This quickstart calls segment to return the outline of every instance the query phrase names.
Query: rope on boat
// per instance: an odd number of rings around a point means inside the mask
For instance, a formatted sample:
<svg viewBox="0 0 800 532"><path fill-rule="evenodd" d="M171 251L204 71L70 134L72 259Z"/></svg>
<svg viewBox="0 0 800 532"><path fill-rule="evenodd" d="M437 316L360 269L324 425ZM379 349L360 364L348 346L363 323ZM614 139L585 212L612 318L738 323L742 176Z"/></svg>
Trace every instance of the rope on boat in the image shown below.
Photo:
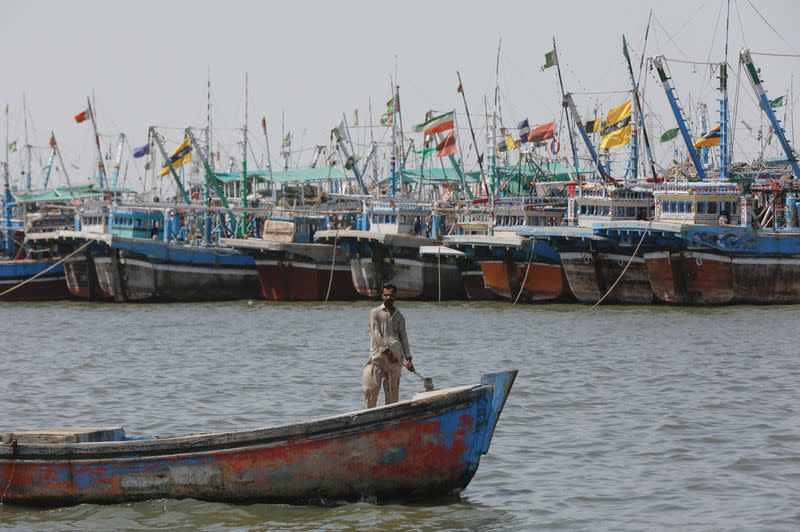
<svg viewBox="0 0 800 532"><path fill-rule="evenodd" d="M531 250L526 268L525 274L519 290L517 295L513 303L512 302L512 307L516 305L524 289L525 284L527 280L530 268L534 254L535 246L535 239L532 239L532 243Z"/></svg>
<svg viewBox="0 0 800 532"><path fill-rule="evenodd" d="M13 477L17 460L13 460L8 480L0 497L0 508L4 504L7 492L11 484ZM15 439L11 441L12 447L16 452L16 445L17 440Z"/></svg>
<svg viewBox="0 0 800 532"><path fill-rule="evenodd" d="M643 241L645 237L649 231L652 225L653 221L651 220L648 224L642 236L633 253L629 259L625 267L619 276L613 284L603 296L591 307L586 310L591 310L601 304L604 300L613 290L625 274L630 265L637 254Z"/></svg>
<svg viewBox="0 0 800 532"><path fill-rule="evenodd" d="M76 250L60 260L45 269L37 274L4 291L5 292L0 293L0 298L41 276L62 263L76 254L94 242L94 240L90 240Z"/></svg>
<svg viewBox="0 0 800 532"><path fill-rule="evenodd" d="M328 302L333 280L335 262L337 246L339 229L337 228L335 235L333 247L333 255L330 270L329 281L326 294L325 303Z"/></svg>

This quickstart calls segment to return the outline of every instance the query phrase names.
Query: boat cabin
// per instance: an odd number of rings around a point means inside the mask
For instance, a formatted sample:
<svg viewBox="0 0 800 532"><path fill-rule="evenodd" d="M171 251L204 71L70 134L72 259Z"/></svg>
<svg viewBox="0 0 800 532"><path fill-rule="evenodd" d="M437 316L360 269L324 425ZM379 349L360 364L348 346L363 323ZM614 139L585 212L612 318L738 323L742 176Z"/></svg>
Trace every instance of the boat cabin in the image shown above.
<svg viewBox="0 0 800 532"><path fill-rule="evenodd" d="M420 204L412 203L376 202L365 206L364 215L367 221L367 229L372 232L384 234L396 234L427 235L427 222L431 215L431 207Z"/></svg>
<svg viewBox="0 0 800 532"><path fill-rule="evenodd" d="M113 234L130 238L143 238L150 239L154 237L161 239L163 235L164 221L164 213L160 211L147 211L127 209L119 209L110 212L103 210L87 210L79 213L78 229L84 232L102 234Z"/></svg>
<svg viewBox="0 0 800 532"><path fill-rule="evenodd" d="M598 222L638 220L651 220L653 215L653 193L651 188L640 186L628 186L622 187L604 184L591 184L580 187L577 194L568 200L568 217L572 224L584 227L589 227Z"/></svg>
<svg viewBox="0 0 800 532"><path fill-rule="evenodd" d="M724 182L686 182L682 183L659 184L655 187L653 193L655 201L655 219L659 221L691 224L714 225L739 225L739 217L741 196L736 183Z"/></svg>

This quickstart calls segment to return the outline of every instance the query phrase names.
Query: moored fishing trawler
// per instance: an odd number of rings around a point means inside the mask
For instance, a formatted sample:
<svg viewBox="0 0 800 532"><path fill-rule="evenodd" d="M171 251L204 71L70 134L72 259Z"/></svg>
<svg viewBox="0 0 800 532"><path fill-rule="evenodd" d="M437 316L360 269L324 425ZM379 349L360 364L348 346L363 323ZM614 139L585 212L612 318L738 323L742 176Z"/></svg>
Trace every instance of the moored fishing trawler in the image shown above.
<svg viewBox="0 0 800 532"><path fill-rule="evenodd" d="M635 254L638 240L634 241L626 231L616 231L617 227L632 221L651 220L653 211L652 186L621 186L614 184L590 183L579 187L568 203L568 220L573 221L571 226L544 228L519 228L518 235L549 241L557 250L571 291L581 303L595 303L603 297L616 282L614 290L607 294L606 302L624 304L644 304L652 302L654 297L647 275L641 249Z"/></svg>
<svg viewBox="0 0 800 532"><path fill-rule="evenodd" d="M318 231L314 236L317 241L329 243L346 243L354 287L363 297L378 298L382 284L390 283L396 285L399 298L436 300L439 296L439 287L442 287L442 299L462 299L465 295L458 264L448 260L436 262L436 254L432 255L433 260L423 260L420 255L420 247L436 245L436 236L440 234L441 216L430 205L395 198L365 202L363 212L355 229ZM431 227L430 233L432 237L428 237L428 222Z"/></svg>
<svg viewBox="0 0 800 532"><path fill-rule="evenodd" d="M357 299L359 295L354 286L347 251L344 244L332 244L314 243L313 238L315 233L330 226L349 226L346 216L339 220L338 215L288 214L272 215L264 223L260 238L237 239L239 238L220 239L220 244L228 246L254 258L263 299L278 301L294 301L349 300Z"/></svg>
<svg viewBox="0 0 800 532"><path fill-rule="evenodd" d="M475 265L463 271L465 283L472 279L468 289L471 299L510 299L530 302L552 300L569 297L558 253L546 242L535 243L518 235L517 230L522 227L533 226L551 227L560 223L564 214L563 201L556 198L504 198L496 201L493 216L487 218L482 228L475 228L468 221L459 224L457 234L445 236L445 243L464 251L471 259L470 263ZM480 271L480 277L468 274L473 270Z"/></svg>

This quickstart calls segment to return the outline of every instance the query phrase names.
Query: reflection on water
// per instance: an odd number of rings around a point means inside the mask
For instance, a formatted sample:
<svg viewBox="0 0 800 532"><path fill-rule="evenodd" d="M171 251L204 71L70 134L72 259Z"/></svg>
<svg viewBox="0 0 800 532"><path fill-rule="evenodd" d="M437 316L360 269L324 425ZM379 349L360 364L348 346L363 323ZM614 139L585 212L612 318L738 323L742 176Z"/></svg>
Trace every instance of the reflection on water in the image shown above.
<svg viewBox="0 0 800 532"><path fill-rule="evenodd" d="M108 506L83 505L60 509L0 508L0 525L8 527L103 529L138 528L199 529L456 529L473 530L558 528L794 528L800 517L800 429L800 363L796 330L798 307L726 307L722 308L602 307L590 312L580 305L516 306L500 303L400 303L407 320L416 367L439 387L477 382L481 373L515 367L521 369L491 446L470 486L460 497L407 505L350 504L329 506L243 505L167 500ZM76 424L124 424L129 435L160 435L262 427L325 416L361 408L360 372L368 351L367 314L373 303L301 304L250 302L217 304L123 305L71 303L0 304L0 315L11 340L0 345L2 400L0 430ZM401 398L423 390L420 381L404 376Z"/></svg>

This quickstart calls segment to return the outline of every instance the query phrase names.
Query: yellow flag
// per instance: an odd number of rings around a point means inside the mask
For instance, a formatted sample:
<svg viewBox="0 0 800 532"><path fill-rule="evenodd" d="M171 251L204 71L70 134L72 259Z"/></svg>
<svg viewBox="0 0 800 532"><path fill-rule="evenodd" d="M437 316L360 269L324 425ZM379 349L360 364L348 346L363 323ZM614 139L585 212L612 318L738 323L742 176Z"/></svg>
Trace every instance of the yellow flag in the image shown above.
<svg viewBox="0 0 800 532"><path fill-rule="evenodd" d="M511 135L507 135L505 138L505 143L508 150L512 150L517 148L517 144L516 143Z"/></svg>
<svg viewBox="0 0 800 532"><path fill-rule="evenodd" d="M189 138L185 137L184 141L174 150L170 157L171 164L175 169L192 160L191 155L192 146ZM159 172L159 177L162 177L170 173L169 165L165 164Z"/></svg>
<svg viewBox="0 0 800 532"><path fill-rule="evenodd" d="M621 105L610 110L606 118L602 133L600 148L607 150L614 147L625 145L631 141L631 118L632 100L629 100Z"/></svg>
<svg viewBox="0 0 800 532"><path fill-rule="evenodd" d="M720 143L720 126L718 123L712 130L699 139L694 142L694 148L709 147L718 146Z"/></svg>

